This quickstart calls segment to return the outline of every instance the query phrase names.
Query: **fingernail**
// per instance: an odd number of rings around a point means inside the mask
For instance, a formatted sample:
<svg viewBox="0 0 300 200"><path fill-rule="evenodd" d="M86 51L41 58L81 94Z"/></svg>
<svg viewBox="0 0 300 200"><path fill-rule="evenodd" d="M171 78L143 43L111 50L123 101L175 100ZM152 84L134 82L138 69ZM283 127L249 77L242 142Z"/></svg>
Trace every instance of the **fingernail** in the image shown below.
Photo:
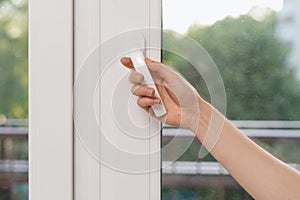
<svg viewBox="0 0 300 200"><path fill-rule="evenodd" d="M154 99L153 102L155 104L159 104L161 100L159 99Z"/></svg>
<svg viewBox="0 0 300 200"><path fill-rule="evenodd" d="M152 96L154 91L153 89L147 89L147 94L148 96Z"/></svg>

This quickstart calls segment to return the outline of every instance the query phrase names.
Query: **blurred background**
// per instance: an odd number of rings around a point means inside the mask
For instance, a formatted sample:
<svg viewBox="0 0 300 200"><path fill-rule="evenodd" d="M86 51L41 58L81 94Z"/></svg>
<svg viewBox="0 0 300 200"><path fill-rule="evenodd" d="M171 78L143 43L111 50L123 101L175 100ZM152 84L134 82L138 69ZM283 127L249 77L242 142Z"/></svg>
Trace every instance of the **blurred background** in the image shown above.
<svg viewBox="0 0 300 200"><path fill-rule="evenodd" d="M166 30L163 35L163 47L171 46L183 50L183 38L178 36L174 31L184 35L190 37L204 47L216 64L224 81L227 98L227 117L247 135L265 149L293 167L299 170L300 156L300 94L300 13L300 0L245 0L241 1L233 0L222 1L214 0L207 1L191 0L163 0L163 26ZM178 200L183 199L193 200L198 199L213 200L252 199L216 160L210 155L200 159L198 155L201 145L196 138L187 150L178 160L162 170L162 199ZM186 60L171 52L163 51L163 62L180 72L198 91L209 102L210 96L204 81L195 68ZM189 131L180 129L176 127L165 126L163 130L162 146L170 145L172 150L162 154L163 164L172 161L178 150L193 135ZM196 56L190 51L188 58ZM177 134L175 130L179 130L178 136ZM173 141L176 135L177 141Z"/></svg>
<svg viewBox="0 0 300 200"><path fill-rule="evenodd" d="M28 131L27 127L28 109L28 34L28 9L27 0L0 0L0 200L28 200L28 194Z"/></svg>
<svg viewBox="0 0 300 200"><path fill-rule="evenodd" d="M171 30L163 33L163 46L171 45L181 49L181 38L174 35L173 30L192 38L205 48L218 66L224 82L227 96L227 117L246 134L261 146L293 167L299 170L300 156L300 39L300 0L246 0L242 1L232 0L225 1L213 0L208 1L190 0L163 0L163 28ZM0 200L28 200L28 49L28 5L27 0L0 0ZM192 200L200 199L213 200L252 199L214 158L210 155L200 159L198 155L201 144L195 139L185 153L175 162L162 170L162 199L171 200L183 199ZM187 80L192 83L202 96L209 101L210 97L204 81L189 62L170 52L162 51L163 62L177 70L184 75ZM162 146L169 144L175 136L173 131L179 128L166 126L163 130ZM171 161L173 156L181 145L179 140L173 144L173 151L162 154L163 162ZM179 134L183 144L188 137L192 137L192 133L182 129ZM191 52L190 56L196 56Z"/></svg>

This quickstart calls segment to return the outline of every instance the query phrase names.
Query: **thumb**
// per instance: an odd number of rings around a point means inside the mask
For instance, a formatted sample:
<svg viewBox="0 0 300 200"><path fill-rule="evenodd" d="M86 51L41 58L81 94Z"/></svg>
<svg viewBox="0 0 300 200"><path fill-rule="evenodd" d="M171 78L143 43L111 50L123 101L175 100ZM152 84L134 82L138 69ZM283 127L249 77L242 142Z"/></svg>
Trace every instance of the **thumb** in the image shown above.
<svg viewBox="0 0 300 200"><path fill-rule="evenodd" d="M157 64L161 62L155 61L153 60L148 57L145 57L145 60L146 64L154 63L158 63Z"/></svg>
<svg viewBox="0 0 300 200"><path fill-rule="evenodd" d="M165 80L169 80L172 79L174 72L166 66L160 62L156 61L153 60L147 57L146 56L145 61L146 63L154 80L157 84L160 83Z"/></svg>

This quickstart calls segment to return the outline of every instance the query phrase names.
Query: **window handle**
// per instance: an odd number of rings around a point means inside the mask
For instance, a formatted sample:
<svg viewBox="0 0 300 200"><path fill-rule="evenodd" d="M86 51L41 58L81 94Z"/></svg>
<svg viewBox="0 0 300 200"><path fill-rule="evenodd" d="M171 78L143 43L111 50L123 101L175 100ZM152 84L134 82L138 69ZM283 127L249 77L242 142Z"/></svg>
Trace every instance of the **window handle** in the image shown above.
<svg viewBox="0 0 300 200"><path fill-rule="evenodd" d="M128 37L127 45L131 48L127 48L132 51L128 55L131 59L136 71L142 74L143 74L144 78L143 85L147 85L155 90L155 94L154 95L155 97L161 99L160 104L156 104L151 106L152 110L153 110L156 117L161 117L167 113L164 105L156 86L154 81L148 68L145 62L144 52L144 48L145 40L143 36L139 34L135 34Z"/></svg>

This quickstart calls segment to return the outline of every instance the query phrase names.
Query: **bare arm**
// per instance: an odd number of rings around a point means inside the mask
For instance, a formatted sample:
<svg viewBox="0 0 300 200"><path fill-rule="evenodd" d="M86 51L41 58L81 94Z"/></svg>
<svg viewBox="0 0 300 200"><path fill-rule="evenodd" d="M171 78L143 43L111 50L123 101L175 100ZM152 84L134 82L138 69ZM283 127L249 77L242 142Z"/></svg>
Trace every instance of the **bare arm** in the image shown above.
<svg viewBox="0 0 300 200"><path fill-rule="evenodd" d="M300 174L296 171L264 150L243 134L230 122L226 118L220 137L210 153L223 165L243 188L256 199L272 199L270 200L296 199L300 199ZM213 112L221 117L224 117L209 104L203 103L202 111L206 113L199 122L201 128L195 132L200 141L203 141L210 122L210 118L211 112ZM210 124L214 127L214 122Z"/></svg>
<svg viewBox="0 0 300 200"><path fill-rule="evenodd" d="M192 130L200 141L209 149L211 149L210 153L217 159L242 186L244 189L256 199L269 199L273 200L292 199L300 199L300 174L296 171L264 150L243 134L220 113L208 103L201 98L192 86L179 75L160 63L147 59L146 61L152 75L168 112L168 114L159 120L171 125L180 126ZM153 89L141 84L143 80L143 76L133 70L130 76L130 82L134 84L132 92L139 97L137 104L152 115L151 105L157 104L161 100L154 98ZM124 58L120 61L129 68L134 68L129 58ZM217 134L218 137L213 138L216 143L205 142L205 137ZM220 122L224 122L219 130ZM216 130L215 132L207 130Z"/></svg>

